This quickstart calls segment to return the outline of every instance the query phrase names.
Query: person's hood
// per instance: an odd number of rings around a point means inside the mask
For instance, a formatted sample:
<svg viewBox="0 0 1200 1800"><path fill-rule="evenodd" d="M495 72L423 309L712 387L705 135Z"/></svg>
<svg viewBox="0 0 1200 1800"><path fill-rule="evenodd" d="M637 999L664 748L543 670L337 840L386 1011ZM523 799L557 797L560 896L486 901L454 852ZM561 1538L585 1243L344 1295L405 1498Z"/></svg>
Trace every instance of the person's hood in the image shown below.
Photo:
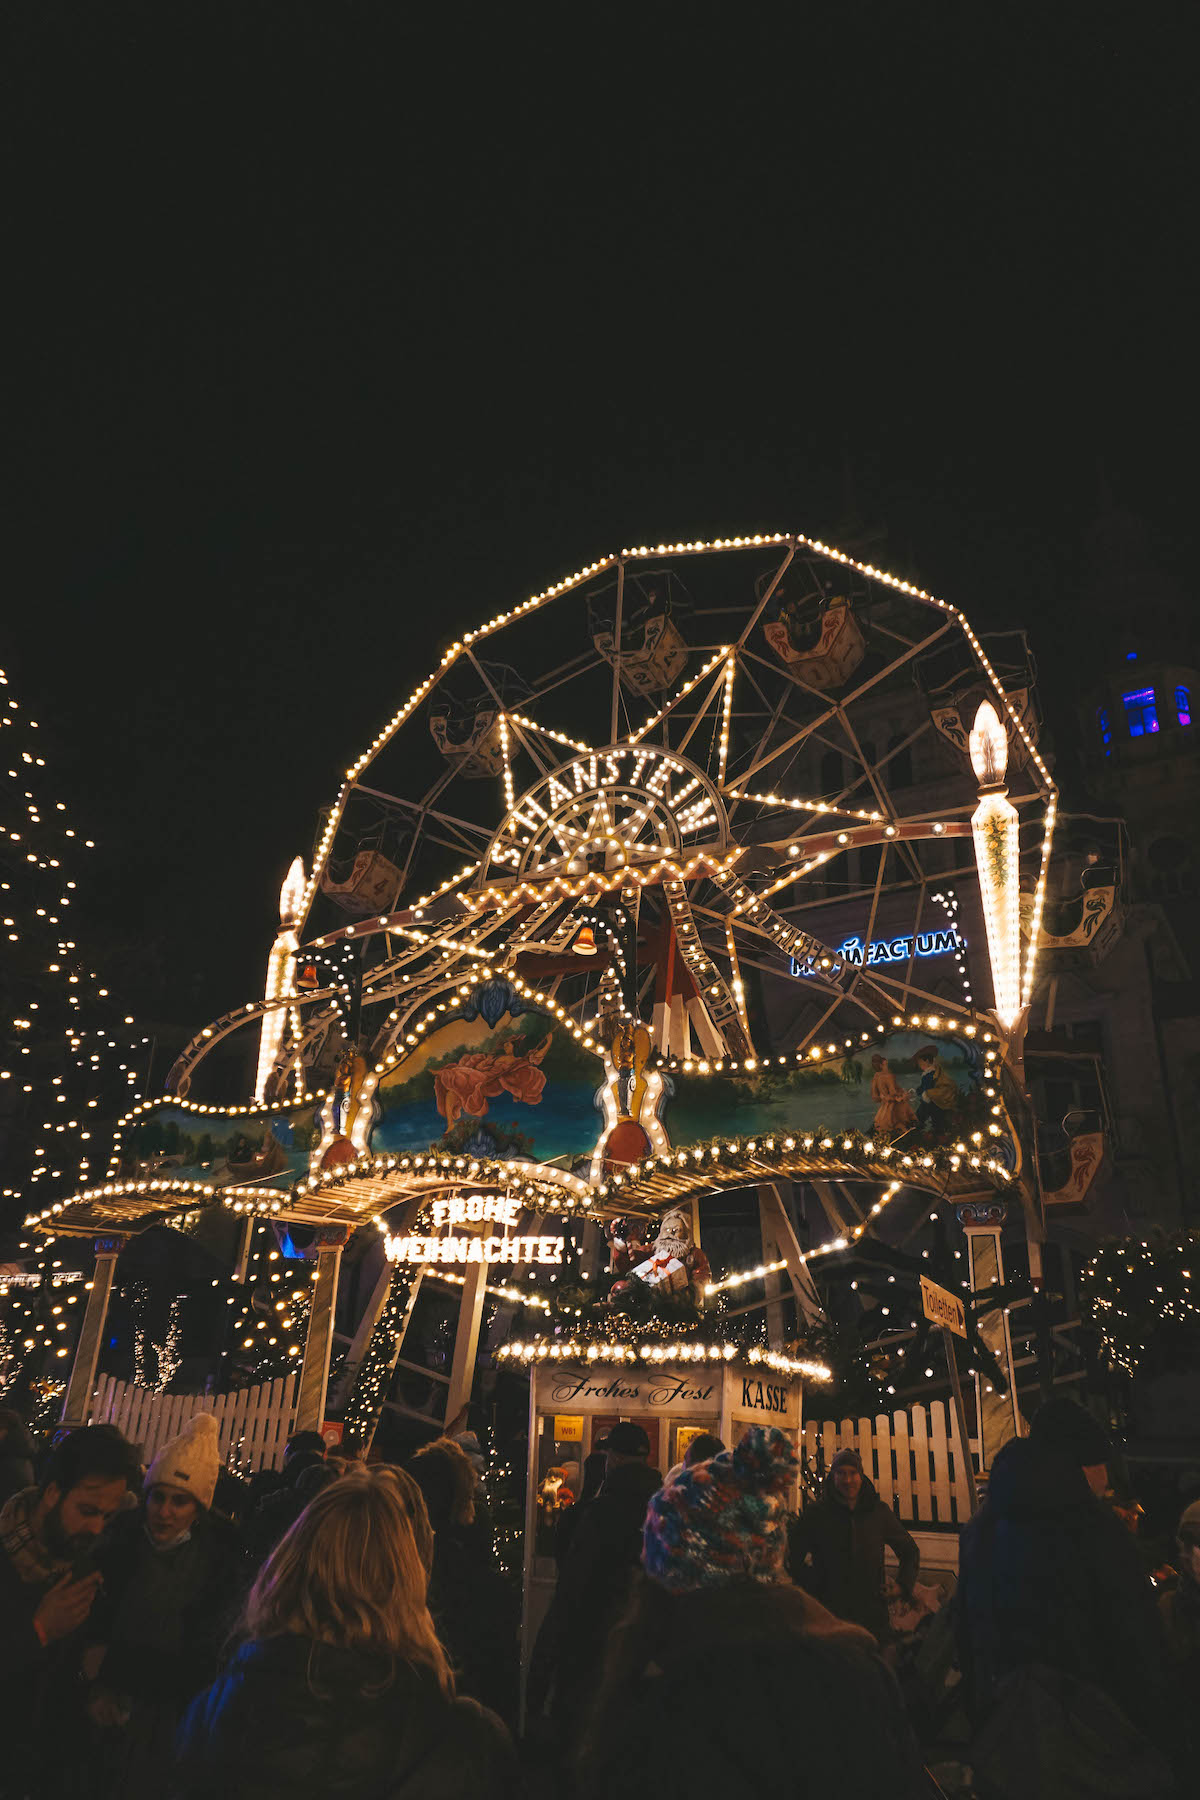
<svg viewBox="0 0 1200 1800"><path fill-rule="evenodd" d="M446 1725L446 1711L434 1679L408 1663L365 1650L342 1649L290 1634L241 1643L213 1688L198 1703L209 1744L234 1743L248 1752L252 1776L256 1765L271 1776L270 1792L306 1792L313 1765L324 1760L331 1744L339 1745L340 1768L330 1791L340 1794L382 1793L400 1758L414 1766L437 1742Z"/></svg>
<svg viewBox="0 0 1200 1800"><path fill-rule="evenodd" d="M295 1487L300 1477L313 1468L325 1468L326 1460L324 1455L313 1451L299 1451L290 1458L282 1472L283 1484L284 1488Z"/></svg>
<svg viewBox="0 0 1200 1800"><path fill-rule="evenodd" d="M468 1457L477 1473L482 1474L486 1466L486 1455L475 1431L467 1431L452 1440Z"/></svg>
<svg viewBox="0 0 1200 1800"><path fill-rule="evenodd" d="M831 1470L825 1477L822 1489L822 1498L833 1501L844 1510L862 1514L872 1511L881 1504L876 1487L864 1473L856 1505L851 1509L834 1486L833 1472Z"/></svg>
<svg viewBox="0 0 1200 1800"><path fill-rule="evenodd" d="M335 1647L289 1633L241 1643L230 1662L231 1670L265 1679L281 1678L287 1680L301 1673L314 1680L333 1697L344 1701L361 1692L374 1698L391 1679L399 1692L419 1691L422 1683L414 1667L401 1661L393 1665L390 1657L367 1649Z"/></svg>
<svg viewBox="0 0 1200 1800"><path fill-rule="evenodd" d="M1014 1439L1002 1447L993 1464L988 1483L987 1503L994 1517L1012 1520L1053 1516L1079 1510L1085 1511L1096 1503L1081 1467L1068 1456L1025 1439Z"/></svg>

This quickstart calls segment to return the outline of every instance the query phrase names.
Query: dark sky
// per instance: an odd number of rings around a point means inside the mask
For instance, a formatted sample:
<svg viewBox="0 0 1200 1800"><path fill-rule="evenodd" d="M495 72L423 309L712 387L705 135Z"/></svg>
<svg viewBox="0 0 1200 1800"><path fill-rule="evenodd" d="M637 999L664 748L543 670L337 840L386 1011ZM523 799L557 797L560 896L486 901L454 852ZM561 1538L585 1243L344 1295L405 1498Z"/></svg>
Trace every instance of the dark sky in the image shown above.
<svg viewBox="0 0 1200 1800"><path fill-rule="evenodd" d="M336 792L340 770L462 626L627 541L777 528L836 533L851 471L859 511L889 530L883 564L912 572L986 624L1025 624L1060 671L1087 622L1076 595L1079 543L1102 489L1154 521L1183 569L1196 548L1193 62L1184 7L806 6L781 37L778 7L457 8L435 25L413 6L241 4L13 8L1 57L12 209L5 229L11 375L6 658L55 740L71 791L100 844L90 903L138 1014L196 1025L259 988L280 876Z"/></svg>

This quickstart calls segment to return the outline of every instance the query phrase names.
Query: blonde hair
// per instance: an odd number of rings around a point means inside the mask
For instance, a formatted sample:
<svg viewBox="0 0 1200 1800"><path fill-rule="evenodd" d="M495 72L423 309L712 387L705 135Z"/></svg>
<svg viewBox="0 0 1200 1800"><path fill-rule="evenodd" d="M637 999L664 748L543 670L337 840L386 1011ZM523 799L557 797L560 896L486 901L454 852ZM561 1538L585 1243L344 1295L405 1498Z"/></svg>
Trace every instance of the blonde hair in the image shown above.
<svg viewBox="0 0 1200 1800"><path fill-rule="evenodd" d="M398 1482L365 1469L348 1474L317 1493L264 1564L245 1604L242 1634L255 1640L292 1634L339 1648L360 1648L384 1654L429 1669L444 1695L454 1695L454 1677L426 1605L428 1576Z"/></svg>

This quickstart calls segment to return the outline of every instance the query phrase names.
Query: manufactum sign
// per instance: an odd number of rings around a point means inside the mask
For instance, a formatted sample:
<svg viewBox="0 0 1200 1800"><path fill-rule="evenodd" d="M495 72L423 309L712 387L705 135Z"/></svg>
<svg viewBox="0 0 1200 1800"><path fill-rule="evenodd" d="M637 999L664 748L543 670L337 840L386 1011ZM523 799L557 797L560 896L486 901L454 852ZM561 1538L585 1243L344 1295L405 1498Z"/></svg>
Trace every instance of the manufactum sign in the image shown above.
<svg viewBox="0 0 1200 1800"><path fill-rule="evenodd" d="M955 928L951 927L872 941L865 945L857 935L848 939L838 948L837 957L845 964L856 967L873 967L881 963L908 962L912 957L923 958L952 954L966 948L966 941ZM796 976L812 974L814 970L813 958L792 959L791 973Z"/></svg>
<svg viewBox="0 0 1200 1800"><path fill-rule="evenodd" d="M523 1210L522 1201L513 1197L476 1194L437 1200L432 1205L433 1235L387 1235L384 1240L385 1254L391 1262L420 1264L519 1263L562 1264L566 1240L563 1236L514 1234ZM453 1231L455 1225L479 1227L474 1232ZM488 1234L481 1228L488 1224L501 1228Z"/></svg>

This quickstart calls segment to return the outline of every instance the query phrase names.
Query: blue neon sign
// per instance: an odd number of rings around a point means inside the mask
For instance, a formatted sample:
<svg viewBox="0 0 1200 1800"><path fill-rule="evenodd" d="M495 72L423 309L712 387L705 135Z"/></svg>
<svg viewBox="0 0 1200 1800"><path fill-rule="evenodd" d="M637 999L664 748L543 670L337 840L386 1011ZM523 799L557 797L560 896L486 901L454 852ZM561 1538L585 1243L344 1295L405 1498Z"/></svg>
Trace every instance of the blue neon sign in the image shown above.
<svg viewBox="0 0 1200 1800"><path fill-rule="evenodd" d="M870 967L883 963L908 962L912 957L923 958L958 953L966 949L966 941L954 927L940 929L873 941L865 946L857 936L847 939L836 952L841 966ZM791 959L791 972L795 977L814 973L814 958Z"/></svg>

